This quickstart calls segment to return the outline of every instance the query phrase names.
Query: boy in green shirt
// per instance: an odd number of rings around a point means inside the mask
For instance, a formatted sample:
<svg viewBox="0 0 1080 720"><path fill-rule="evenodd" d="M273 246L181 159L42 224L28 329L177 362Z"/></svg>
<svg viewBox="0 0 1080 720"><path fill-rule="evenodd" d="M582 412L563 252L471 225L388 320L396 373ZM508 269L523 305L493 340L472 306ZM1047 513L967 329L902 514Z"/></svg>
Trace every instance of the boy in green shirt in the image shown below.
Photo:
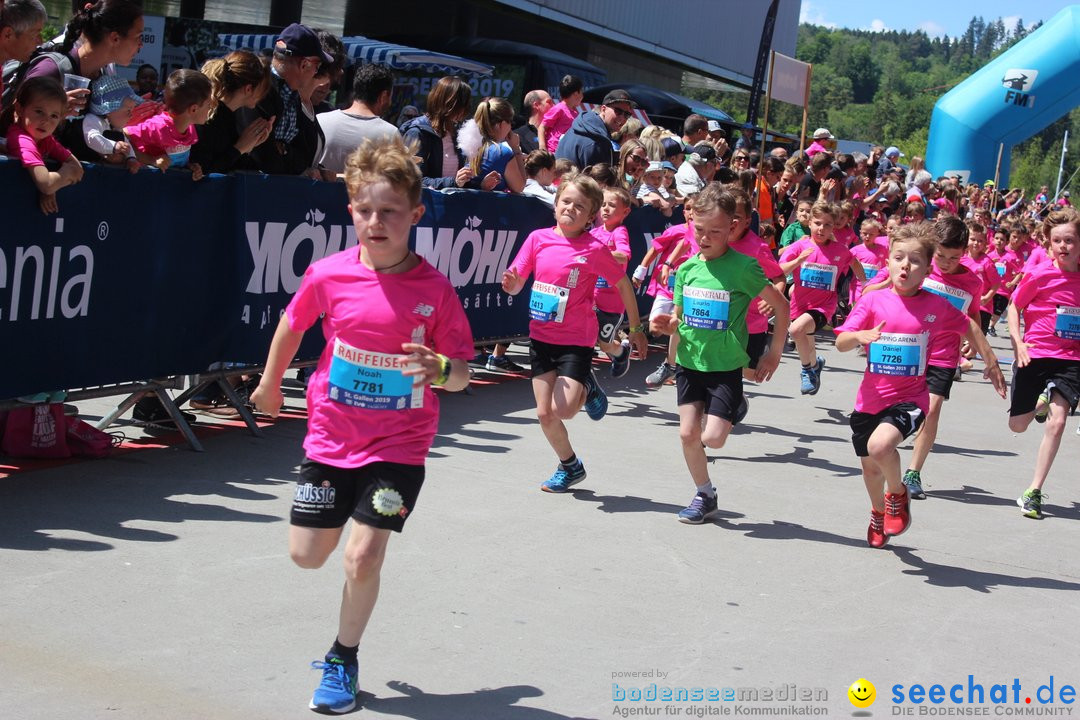
<svg viewBox="0 0 1080 720"><path fill-rule="evenodd" d="M810 211L813 204L810 200L800 200L796 209L796 222L793 222L785 228L780 240L780 248L785 248L798 240L802 237L809 234Z"/></svg>
<svg viewBox="0 0 1080 720"><path fill-rule="evenodd" d="M700 252L681 266L677 272L674 296L675 314L654 321L670 334L679 333L676 380L683 454L697 491L692 503L678 514L680 522L699 525L718 509L716 491L709 477L705 448L722 449L732 428L746 415L747 405L743 392L742 370L748 363L745 314L749 303L759 296L771 307L775 318L774 338L785 338L789 322L788 302L766 279L758 261L727 248L737 204L733 195L717 183L710 183L695 198L693 228ZM779 364L783 343L776 342L758 362L755 379L759 382L769 380Z"/></svg>

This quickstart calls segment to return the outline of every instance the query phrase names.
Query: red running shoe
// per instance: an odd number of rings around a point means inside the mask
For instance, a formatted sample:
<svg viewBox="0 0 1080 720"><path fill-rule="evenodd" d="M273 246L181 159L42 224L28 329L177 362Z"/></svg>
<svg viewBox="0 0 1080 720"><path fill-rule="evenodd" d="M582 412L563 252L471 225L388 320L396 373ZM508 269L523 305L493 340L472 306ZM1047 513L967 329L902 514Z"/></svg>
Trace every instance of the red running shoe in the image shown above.
<svg viewBox="0 0 1080 720"><path fill-rule="evenodd" d="M906 488L902 494L885 493L885 503L886 507L884 521L884 533L888 536L896 536L902 534L910 527L912 520L910 510L910 497Z"/></svg>
<svg viewBox="0 0 1080 720"><path fill-rule="evenodd" d="M876 548L880 548L884 546L888 539L884 532L884 514L871 509L870 523L867 532L867 541L870 546Z"/></svg>

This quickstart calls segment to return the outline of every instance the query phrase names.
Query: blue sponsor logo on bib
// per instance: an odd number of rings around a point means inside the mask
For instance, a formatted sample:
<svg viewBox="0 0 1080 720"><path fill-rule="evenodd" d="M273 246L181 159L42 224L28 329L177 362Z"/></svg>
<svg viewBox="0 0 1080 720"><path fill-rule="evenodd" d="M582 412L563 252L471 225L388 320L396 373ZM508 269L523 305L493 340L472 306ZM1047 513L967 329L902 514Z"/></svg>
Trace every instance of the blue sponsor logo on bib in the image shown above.
<svg viewBox="0 0 1080 720"><path fill-rule="evenodd" d="M829 264L805 263L799 269L799 273L801 284L804 288L831 291L835 291L837 274L837 267Z"/></svg>
<svg viewBox="0 0 1080 720"><path fill-rule="evenodd" d="M715 330L727 330L730 308L730 295L729 291L689 287L684 287L683 294L683 321L688 327Z"/></svg>
<svg viewBox="0 0 1080 720"><path fill-rule="evenodd" d="M869 345L868 354L869 371L873 373L894 376L919 376L925 374L926 353L928 333L917 334L882 333L878 340Z"/></svg>
<svg viewBox="0 0 1080 720"><path fill-rule="evenodd" d="M1056 312L1055 326L1054 335L1060 338L1071 340L1080 340L1080 308L1065 306L1058 306Z"/></svg>
<svg viewBox="0 0 1080 720"><path fill-rule="evenodd" d="M529 308L531 319L543 322L563 322L569 294L568 289L546 283L534 282L531 293Z"/></svg>
<svg viewBox="0 0 1080 720"><path fill-rule="evenodd" d="M414 385L412 378L402 375L404 356L366 351L355 348L336 338L329 373L328 395L331 400L348 406L376 410L398 410L423 407L423 386Z"/></svg>

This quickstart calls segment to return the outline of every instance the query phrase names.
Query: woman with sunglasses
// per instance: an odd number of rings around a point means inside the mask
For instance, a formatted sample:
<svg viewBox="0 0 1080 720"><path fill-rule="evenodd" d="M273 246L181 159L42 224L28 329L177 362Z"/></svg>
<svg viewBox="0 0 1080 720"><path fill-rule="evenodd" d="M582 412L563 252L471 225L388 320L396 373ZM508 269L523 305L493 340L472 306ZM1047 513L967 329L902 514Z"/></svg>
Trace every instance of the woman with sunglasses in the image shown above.
<svg viewBox="0 0 1080 720"><path fill-rule="evenodd" d="M632 139L624 142L620 149L619 160L619 179L629 192L635 206L640 205L641 200L636 197L644 172L649 163L649 156L645 146L641 141Z"/></svg>

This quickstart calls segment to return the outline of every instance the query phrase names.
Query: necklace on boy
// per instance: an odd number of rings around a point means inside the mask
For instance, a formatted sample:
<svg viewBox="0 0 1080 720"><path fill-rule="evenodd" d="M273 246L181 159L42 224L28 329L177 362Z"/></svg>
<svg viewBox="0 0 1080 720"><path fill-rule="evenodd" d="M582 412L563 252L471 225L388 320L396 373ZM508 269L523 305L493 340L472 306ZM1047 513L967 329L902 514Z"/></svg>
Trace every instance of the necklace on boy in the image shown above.
<svg viewBox="0 0 1080 720"><path fill-rule="evenodd" d="M398 266L402 264L408 260L412 256L412 251L408 251L403 259L389 266L381 268L373 267L372 269L377 272L385 272Z"/></svg>

